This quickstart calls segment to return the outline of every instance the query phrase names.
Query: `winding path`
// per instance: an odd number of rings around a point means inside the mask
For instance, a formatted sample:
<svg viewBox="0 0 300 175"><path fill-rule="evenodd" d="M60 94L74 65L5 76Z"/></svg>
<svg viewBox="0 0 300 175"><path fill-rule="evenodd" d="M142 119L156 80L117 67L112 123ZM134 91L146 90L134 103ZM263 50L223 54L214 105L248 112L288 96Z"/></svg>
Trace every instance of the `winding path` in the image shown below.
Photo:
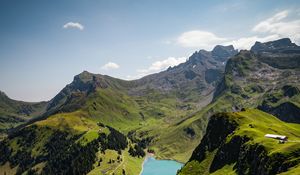
<svg viewBox="0 0 300 175"><path fill-rule="evenodd" d="M117 169L122 165L123 165L124 162L124 155L122 153L122 162L113 170L114 171L110 173L110 175L114 174ZM125 166L123 166L123 167L124 167Z"/></svg>

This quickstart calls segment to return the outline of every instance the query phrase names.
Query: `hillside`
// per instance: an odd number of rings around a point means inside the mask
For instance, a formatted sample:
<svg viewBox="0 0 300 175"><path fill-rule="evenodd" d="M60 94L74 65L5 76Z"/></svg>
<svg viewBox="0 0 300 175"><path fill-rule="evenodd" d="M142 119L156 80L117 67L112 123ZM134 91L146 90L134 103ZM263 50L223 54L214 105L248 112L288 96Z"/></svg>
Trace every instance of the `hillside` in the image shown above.
<svg viewBox="0 0 300 175"><path fill-rule="evenodd" d="M7 129L9 129L18 125L24 123L32 118L41 115L46 109L47 102L32 103L13 100L8 97L5 93L0 91L0 136L6 133Z"/></svg>
<svg viewBox="0 0 300 175"><path fill-rule="evenodd" d="M300 47L295 45L288 39L283 39L275 41L268 42L268 45L273 43L281 43L279 46L282 51L289 55L289 59L284 59L278 62L279 68L264 62L265 57L260 54L263 53L267 55L272 54L274 59L281 58L282 53L276 52L277 48L273 46L271 51L258 52L243 50L227 61L224 75L221 81L218 85L214 93L213 101L199 111L181 121L179 125L188 125L186 126L196 125L201 126L198 134L200 135L204 133L210 116L219 112L227 112L238 111L244 108L258 108L274 115L283 121L297 123L299 123L299 103L300 96L298 91L300 83L299 77L300 77L299 67L289 67L291 59L296 61L300 60L299 53ZM292 44L293 49L290 48Z"/></svg>
<svg viewBox="0 0 300 175"><path fill-rule="evenodd" d="M126 81L104 75L94 74L85 71L74 77L73 81L59 92L53 99L46 103L44 112L25 123L10 130L9 136L2 141L0 152L4 155L0 160L1 164L0 169L5 171L18 173L29 172L66 174L72 172L76 174L95 173L100 171L104 174L119 173L124 170L130 174L136 174L140 171L142 159L145 153L143 149L147 147L155 151L157 157L176 159L182 161L186 161L202 135L194 133L202 130L200 125L194 125L178 124L187 116L191 115L211 101L212 93L224 70L226 61L237 52L232 46L218 46L211 52L202 50L193 54L186 62L162 72L142 78L138 80ZM76 167L66 167L60 164L76 165ZM118 147L118 138L124 138ZM183 143L176 143L180 137ZM187 147L183 144L193 142ZM109 135L112 131L119 134ZM82 166L77 164L83 161ZM156 126L160 126L159 131Z"/></svg>
<svg viewBox="0 0 300 175"><path fill-rule="evenodd" d="M294 169L300 165L300 125L296 124L286 123L271 115L255 109L248 109L241 112L225 113L220 113L216 114L211 117L207 127L206 133L201 142L194 151L190 159L178 173L179 175L190 174L188 175L197 174L254 174L258 175L263 174L278 174L276 173L292 174L298 170ZM277 139L266 138L264 134L273 134L284 135L288 137L288 141L285 143L279 143Z"/></svg>
<svg viewBox="0 0 300 175"><path fill-rule="evenodd" d="M141 169L141 162L144 155L142 148L135 143L127 139L127 137L113 128L105 125L101 123L97 123L91 120L86 113L78 111L73 113L59 114L54 115L44 120L35 123L27 126L19 131L11 135L1 143L0 148L1 156L0 160L1 164L0 168L1 172L11 174L33 173L56 174L86 174L92 170L97 169L98 174L102 172L104 174L115 172L120 174L123 170L130 174L138 174ZM119 167L120 164L124 164L124 166Z"/></svg>
<svg viewBox="0 0 300 175"><path fill-rule="evenodd" d="M179 174L187 174L187 172L197 174L274 174L282 171L286 171L291 168L290 172L296 172L291 167L299 163L298 158L292 157L299 155L298 144L293 142L282 145L275 144L277 147L271 147L273 144L264 139L264 133L281 133L292 137L297 140L298 135L297 124L291 123L299 123L299 102L300 97L299 92L300 77L299 66L295 66L295 62L300 61L299 52L300 48L294 44L288 39L283 39L266 43L256 43L250 51L243 50L229 60L226 65L224 77L218 85L214 94L213 102L200 111L190 119L196 122L203 121L203 118L209 118L210 114L212 116L205 132L206 134L202 140L200 145L195 149L189 161ZM220 112L240 111L246 108L257 108L274 115L274 116L255 110L247 110L246 112L214 114ZM241 155L233 151L225 153L227 155L218 155L225 151L229 151L230 147L236 150L241 150ZM260 162L266 161L270 159L264 167L259 167L253 162ZM257 155L261 154L270 156L269 158L263 157L254 158L249 154ZM216 123L217 127L212 125L216 118L221 118L221 123ZM213 136L208 134L213 133L213 128L224 128L224 130L216 130ZM243 150L248 148L251 142L250 148L257 144L259 146L254 146L254 150ZM264 46L260 50L256 50L258 45ZM275 153L274 155L278 161L274 161L274 157L270 152ZM246 151L253 151L248 154L243 155ZM281 125L285 126L290 125L286 128L280 128ZM280 154L272 150L281 150ZM231 144L222 146L223 142ZM288 164L281 167L278 166L285 163ZM241 128L241 124L248 127ZM260 152L262 148L267 151ZM288 159L292 161L283 162ZM250 129L253 127L259 129ZM229 157L233 155L236 157Z"/></svg>
<svg viewBox="0 0 300 175"><path fill-rule="evenodd" d="M300 47L294 44L288 39L282 39L272 42L265 43L264 45L272 45L271 50L269 47L264 51L257 52L254 48L258 47L258 42L253 46L251 51L242 51L237 55L228 61L223 80L218 86L214 95L214 101L231 101L234 109L240 109L244 107L257 107L262 110L270 113L287 122L292 122L299 123L300 119L297 115L300 110L300 97L299 93L300 75L300 67L294 62L299 62L300 54Z"/></svg>

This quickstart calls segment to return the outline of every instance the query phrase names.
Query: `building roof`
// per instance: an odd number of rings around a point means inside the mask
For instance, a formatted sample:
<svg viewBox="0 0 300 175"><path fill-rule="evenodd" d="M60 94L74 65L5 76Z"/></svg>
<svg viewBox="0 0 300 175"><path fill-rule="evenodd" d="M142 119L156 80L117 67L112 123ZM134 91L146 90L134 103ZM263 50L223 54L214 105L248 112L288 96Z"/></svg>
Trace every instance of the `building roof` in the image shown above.
<svg viewBox="0 0 300 175"><path fill-rule="evenodd" d="M270 138L278 139L282 140L287 139L287 136L282 135L270 134L266 134L265 137Z"/></svg>

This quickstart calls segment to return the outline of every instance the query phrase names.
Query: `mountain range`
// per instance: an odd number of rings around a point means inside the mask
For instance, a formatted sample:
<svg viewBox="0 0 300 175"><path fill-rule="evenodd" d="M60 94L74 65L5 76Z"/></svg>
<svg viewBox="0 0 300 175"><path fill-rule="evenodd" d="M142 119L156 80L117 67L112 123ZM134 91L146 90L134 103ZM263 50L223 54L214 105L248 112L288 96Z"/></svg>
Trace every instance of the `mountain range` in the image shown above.
<svg viewBox="0 0 300 175"><path fill-rule="evenodd" d="M300 93L299 89L300 81L300 47L293 43L287 37L279 40L264 43L256 42L249 51L245 50L238 51L232 46L224 46L218 45L211 51L200 50L192 54L185 62L161 72L146 76L138 80L126 81L105 75L93 74L85 71L75 76L73 81L64 88L52 99L46 102L31 103L16 101L11 99L1 92L0 97L0 127L1 131L0 158L0 170L9 174L95 174L99 173L106 174L139 174L145 152L155 153L156 157L162 159L173 159L187 164L177 173L182 174L208 174L229 172L233 174L271 174L285 172L295 172L294 167L299 167L300 159L300 143L292 142L277 146L270 146L274 142L263 139L262 134L269 132L286 135L295 140L300 139ZM252 162L262 161L268 160L262 168ZM274 161L277 155L283 157L278 161ZM234 150L240 151L233 154ZM255 151L260 148L260 152Z"/></svg>

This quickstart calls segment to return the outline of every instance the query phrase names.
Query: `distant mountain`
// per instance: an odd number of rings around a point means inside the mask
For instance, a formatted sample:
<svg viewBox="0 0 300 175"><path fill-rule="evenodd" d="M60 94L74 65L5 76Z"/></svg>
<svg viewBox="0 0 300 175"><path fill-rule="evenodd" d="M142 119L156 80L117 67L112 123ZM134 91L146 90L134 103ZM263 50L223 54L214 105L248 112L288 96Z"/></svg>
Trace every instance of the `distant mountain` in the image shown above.
<svg viewBox="0 0 300 175"><path fill-rule="evenodd" d="M273 41L262 43L257 41L251 48L250 50L256 53L268 52L275 53L291 53L289 52L296 53L294 52L299 53L299 46L297 46L294 42L293 44L289 38L285 38L281 39Z"/></svg>
<svg viewBox="0 0 300 175"><path fill-rule="evenodd" d="M300 121L298 114L300 107L300 96L299 92L300 78L300 63L300 47L290 42L289 38L265 43L257 43L253 46L251 51L242 51L234 57L229 60L226 66L225 74L222 82L218 86L214 95L214 102L218 99L227 99L232 98L231 101L235 108L240 109L244 107L257 107L276 116L285 121L299 123ZM261 47L259 53L256 48Z"/></svg>
<svg viewBox="0 0 300 175"><path fill-rule="evenodd" d="M136 81L137 87L131 91L135 94L139 93L147 88L160 90L163 92L170 92L174 91L179 94L178 98L185 100L189 100L198 98L198 102L202 97L207 95L213 91L215 86L221 78L224 71L225 65L228 59L238 53L238 51L234 49L232 45L228 46L222 46L218 45L211 51L201 50L192 54L186 62L162 72L144 77Z"/></svg>
<svg viewBox="0 0 300 175"><path fill-rule="evenodd" d="M237 54L237 50L234 49L232 45L228 46L223 46L217 45L211 52L203 50L194 53L186 62L162 72L150 75L137 80L129 81L120 80L106 75L94 74L85 71L74 77L73 82L68 85L51 100L50 101L47 107L47 111L52 111L69 112L77 110L86 99L89 94L93 93L98 89L105 89L109 88L128 93L129 95L136 96L146 95L151 91L159 91L163 94L175 93L179 94L177 98L188 101L191 96L196 94L199 97L204 96L210 93L214 90L214 87L222 75L224 70L226 61L231 57Z"/></svg>
<svg viewBox="0 0 300 175"><path fill-rule="evenodd" d="M13 100L8 97L5 93L0 91L0 135L6 131L8 129L16 126L27 121L32 118L38 116L44 112L46 108L47 103L46 102L32 103Z"/></svg>
<svg viewBox="0 0 300 175"><path fill-rule="evenodd" d="M254 46L251 49L251 51L257 54L259 59L263 62L268 64L273 67L281 69L292 69L299 68L300 66L300 58L299 60L300 54L300 47L293 43L292 43L290 39L286 38L278 40L264 43L262 43L256 42Z"/></svg>

